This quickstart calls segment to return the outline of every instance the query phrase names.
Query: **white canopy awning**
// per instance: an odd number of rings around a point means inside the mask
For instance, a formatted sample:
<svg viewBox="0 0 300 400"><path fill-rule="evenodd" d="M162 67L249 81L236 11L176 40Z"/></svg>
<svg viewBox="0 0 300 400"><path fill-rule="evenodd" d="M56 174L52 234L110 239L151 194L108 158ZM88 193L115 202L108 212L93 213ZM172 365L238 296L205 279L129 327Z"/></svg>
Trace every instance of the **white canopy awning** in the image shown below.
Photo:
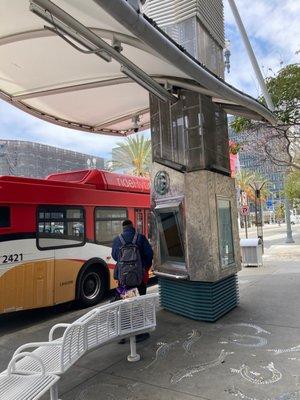
<svg viewBox="0 0 300 400"><path fill-rule="evenodd" d="M131 118L138 116L140 129L149 127L149 95L145 87L163 98L176 102L176 97L166 91L173 87L188 88L212 96L214 101L222 104L227 112L276 123L273 114L265 107L249 96L233 88L211 73L171 40L143 15L138 13L126 0L56 0L52 3L48 0L0 0L0 98L5 100L31 114L50 122L72 128L97 133L116 135L126 135L133 132L134 124Z"/></svg>

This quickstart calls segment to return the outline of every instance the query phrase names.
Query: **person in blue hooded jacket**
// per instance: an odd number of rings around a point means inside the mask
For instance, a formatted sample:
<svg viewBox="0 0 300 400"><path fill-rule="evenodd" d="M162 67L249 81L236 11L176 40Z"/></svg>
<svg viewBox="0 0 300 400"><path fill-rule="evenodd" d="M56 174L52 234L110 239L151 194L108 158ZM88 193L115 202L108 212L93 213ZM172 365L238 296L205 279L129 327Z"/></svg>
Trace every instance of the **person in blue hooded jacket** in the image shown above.
<svg viewBox="0 0 300 400"><path fill-rule="evenodd" d="M145 273L142 283L138 286L138 290L140 295L145 295L147 288L147 283L149 279L149 271L151 267L153 258L153 251L151 246L149 242L145 236L141 234L138 234L137 241L136 243L139 248L142 262ZM129 244L133 241L136 231L131 220L124 220L122 224L123 230L122 236L125 242ZM112 256L115 261L118 262L120 249L123 246L118 235L113 241L112 252ZM150 336L149 333L143 333L136 336L137 343L146 339ZM118 265L116 264L114 271L114 279L118 281ZM124 344L126 341L124 338L119 341L120 344Z"/></svg>
<svg viewBox="0 0 300 400"><path fill-rule="evenodd" d="M143 267L145 271L143 281L138 287L139 294L142 295L146 294L147 284L149 277L149 271L151 267L153 258L153 251L151 246L147 238L143 234L138 234L137 243L136 243L139 248L141 256ZM132 243L133 239L135 235L136 231L131 220L126 220L122 222L123 231L122 236L126 243ZM122 244L120 239L118 235L113 241L112 252L112 256L115 261L118 262L119 256L119 252ZM114 278L116 281L118 277L117 264L114 271Z"/></svg>

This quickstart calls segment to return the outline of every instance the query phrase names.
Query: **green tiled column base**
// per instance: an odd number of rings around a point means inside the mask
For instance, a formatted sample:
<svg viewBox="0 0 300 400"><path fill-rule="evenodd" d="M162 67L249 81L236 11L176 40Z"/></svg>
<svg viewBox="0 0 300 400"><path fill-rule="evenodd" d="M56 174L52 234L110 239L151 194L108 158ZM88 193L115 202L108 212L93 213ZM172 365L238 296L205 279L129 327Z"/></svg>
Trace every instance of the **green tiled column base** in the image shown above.
<svg viewBox="0 0 300 400"><path fill-rule="evenodd" d="M181 281L163 278L159 278L159 286L161 306L168 310L192 319L213 322L217 320L225 314L237 306L239 300L237 275L233 275L219 281L212 283L208 282L190 281Z"/></svg>

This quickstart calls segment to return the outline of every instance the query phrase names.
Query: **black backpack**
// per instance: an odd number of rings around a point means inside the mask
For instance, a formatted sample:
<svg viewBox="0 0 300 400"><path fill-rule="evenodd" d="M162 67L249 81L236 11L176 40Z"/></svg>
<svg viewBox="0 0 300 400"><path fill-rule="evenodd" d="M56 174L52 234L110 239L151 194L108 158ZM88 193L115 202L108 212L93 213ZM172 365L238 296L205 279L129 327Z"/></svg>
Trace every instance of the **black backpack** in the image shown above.
<svg viewBox="0 0 300 400"><path fill-rule="evenodd" d="M139 247L137 245L138 233L136 232L133 239L132 243L126 243L126 242L121 234L119 236L122 246L119 251L118 270L119 282L121 286L137 287L142 283L144 275L144 270L143 266Z"/></svg>

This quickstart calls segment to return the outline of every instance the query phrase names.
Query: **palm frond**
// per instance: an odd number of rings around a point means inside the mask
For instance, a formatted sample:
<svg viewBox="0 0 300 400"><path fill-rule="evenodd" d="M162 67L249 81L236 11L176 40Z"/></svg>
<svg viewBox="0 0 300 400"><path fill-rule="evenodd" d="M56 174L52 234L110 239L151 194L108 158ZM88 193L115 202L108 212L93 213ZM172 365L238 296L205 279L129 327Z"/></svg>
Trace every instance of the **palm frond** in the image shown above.
<svg viewBox="0 0 300 400"><path fill-rule="evenodd" d="M150 162L151 148L151 143L150 139L145 139L144 135L140 136L126 138L126 141L121 143L117 143L118 147L114 152L114 156L113 167L114 170L123 168L127 170L133 174L139 176L144 176L148 174Z"/></svg>

